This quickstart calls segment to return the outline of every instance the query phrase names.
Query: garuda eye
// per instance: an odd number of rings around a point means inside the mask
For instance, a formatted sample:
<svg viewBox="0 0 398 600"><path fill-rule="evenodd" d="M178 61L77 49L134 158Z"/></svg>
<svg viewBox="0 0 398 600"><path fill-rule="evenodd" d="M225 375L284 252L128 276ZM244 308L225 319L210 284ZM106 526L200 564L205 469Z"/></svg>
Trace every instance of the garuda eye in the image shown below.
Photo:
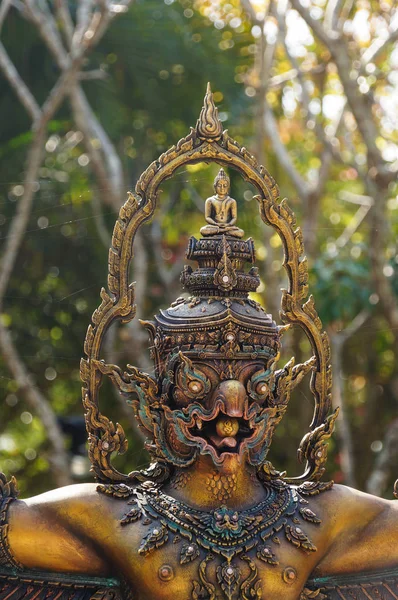
<svg viewBox="0 0 398 600"><path fill-rule="evenodd" d="M270 394L269 380L271 375L271 370L262 370L256 372L251 378L248 382L247 386L247 390L250 397L255 401L259 403L263 403L267 399Z"/></svg>
<svg viewBox="0 0 398 600"><path fill-rule="evenodd" d="M175 385L173 395L176 401L180 404L185 405L190 401L194 401L202 399L210 390L211 386L210 381L206 375L200 369L196 368L192 361L180 352L179 355L180 363L177 368Z"/></svg>
<svg viewBox="0 0 398 600"><path fill-rule="evenodd" d="M266 382L262 381L260 381L260 382L256 384L256 389L255 387L256 394L260 395L258 396L263 396L269 393L269 388Z"/></svg>
<svg viewBox="0 0 398 600"><path fill-rule="evenodd" d="M193 380L189 382L188 387L189 391L193 393L194 394L199 394L203 391L204 387L203 383L201 381L197 380Z"/></svg>

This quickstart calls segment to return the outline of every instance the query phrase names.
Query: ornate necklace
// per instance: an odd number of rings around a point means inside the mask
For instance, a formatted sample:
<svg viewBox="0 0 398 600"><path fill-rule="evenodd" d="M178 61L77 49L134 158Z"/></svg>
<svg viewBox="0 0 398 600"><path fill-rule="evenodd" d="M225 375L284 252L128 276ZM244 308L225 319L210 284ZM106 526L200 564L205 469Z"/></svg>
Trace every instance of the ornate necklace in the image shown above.
<svg viewBox="0 0 398 600"><path fill-rule="evenodd" d="M131 509L120 519L123 526L140 520L149 527L141 542L138 553L144 556L169 542L180 543L180 565L198 560L198 580L193 582L192 600L213 600L217 598L215 585L207 579L207 566L217 555L225 560L216 568L217 583L222 591L222 597L228 600L235 598L237 590L239 599L250 600L261 598L261 585L256 564L249 555L254 553L259 560L270 565L279 565L275 547L280 544L280 534L298 549L313 553L317 549L303 529L303 521L318 525L322 522L309 507L307 497L332 488L332 483L306 483L296 489L279 480L274 480L265 487L267 495L258 505L238 512L223 505L211 511L203 511L191 507L163 493L160 486L148 481L134 488L124 485L98 485L98 491L120 499L127 499ZM250 575L243 580L240 560L247 564Z"/></svg>

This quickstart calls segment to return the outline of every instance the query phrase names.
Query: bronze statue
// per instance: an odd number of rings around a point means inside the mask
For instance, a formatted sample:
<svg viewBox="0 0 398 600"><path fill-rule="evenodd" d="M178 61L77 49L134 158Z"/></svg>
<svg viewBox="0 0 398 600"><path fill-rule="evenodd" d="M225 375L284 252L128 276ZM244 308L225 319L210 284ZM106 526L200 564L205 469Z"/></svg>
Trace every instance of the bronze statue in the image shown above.
<svg viewBox="0 0 398 600"><path fill-rule="evenodd" d="M309 598L398 599L398 504L321 480L326 459L326 442L332 433L337 414L329 413L331 379L329 343L307 288L308 274L301 234L285 201L280 202L277 184L251 154L223 132L209 87L196 129L148 167L122 209L115 226L109 257L108 291L101 290L101 302L88 328L81 368L91 464L98 483L69 486L26 500L17 500L16 480L0 477L0 600L44 598L54 600L123 597L138 600L293 600ZM235 208L226 220L214 218L216 230L206 229L204 238L190 238L187 254L199 267L185 267L181 280L191 296L179 298L152 321L142 322L149 332L155 369L154 378L130 365L124 370L101 360L101 346L107 330L116 318L126 323L135 316L134 287L128 280L133 240L138 227L154 213L160 184L181 166L205 160L232 167L257 188L261 219L277 231L283 242L289 287L282 292L281 326L248 296L259 285L253 241L240 239L235 233ZM303 474L295 478L276 471L267 458L274 430L286 411L292 389L311 372L310 388L316 402L313 420L299 447L299 458L305 466ZM130 404L145 435L152 462L147 470L122 474L112 464L112 453L126 451L127 443L123 429L100 412L99 391L102 378L109 377ZM283 332L293 323L303 328L311 343L313 355L307 362L295 366L293 358L283 369L277 366ZM228 187L216 188L217 195L228 194ZM234 228L226 232L222 222Z"/></svg>
<svg viewBox="0 0 398 600"><path fill-rule="evenodd" d="M214 186L215 194L207 199L205 205L205 217L208 225L202 227L200 231L203 236L207 236L221 234L229 235L240 238L244 237L244 231L235 225L237 218L237 205L235 200L229 196L230 181L225 173L224 168L220 170L214 181Z"/></svg>

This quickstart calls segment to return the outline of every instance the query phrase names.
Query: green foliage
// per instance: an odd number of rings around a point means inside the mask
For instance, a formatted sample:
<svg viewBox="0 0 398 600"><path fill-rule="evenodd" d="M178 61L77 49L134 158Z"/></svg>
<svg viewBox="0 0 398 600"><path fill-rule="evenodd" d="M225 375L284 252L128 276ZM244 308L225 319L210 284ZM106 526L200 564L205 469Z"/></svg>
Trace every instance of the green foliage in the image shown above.
<svg viewBox="0 0 398 600"><path fill-rule="evenodd" d="M324 255L314 262L311 276L313 292L317 300L317 309L324 326L337 323L345 324L350 323L363 308L369 305L370 288L369 275L369 266L368 261L354 260L348 253L347 257Z"/></svg>
<svg viewBox="0 0 398 600"><path fill-rule="evenodd" d="M156 157L190 131L198 116L207 81L211 81L221 119L228 123L232 135L247 146L256 134L255 116L258 110L254 76L256 37L238 2L137 0L126 13L117 18L90 58L90 69L102 69L105 78L83 83L89 101L122 159L127 189L132 189L139 174ZM6 296L1 320L7 325L35 383L63 419L82 416L78 367L85 333L92 312L99 303L99 288L106 283L107 249L100 240L97 227L96 182L66 101L50 124L46 152L30 220ZM359 208L341 199L341 192L364 194L363 186L351 168L336 162L331 169L315 224L315 250L310 258L311 290L324 325L332 332L346 328L364 307L373 316L345 350L344 361L349 418L354 431L357 457L369 457L358 463L361 486L371 465L369 449L396 413L392 383L396 373L396 358L392 349L393 334L386 327L370 282L368 241L371 224L365 220L346 244L337 243ZM143 229L143 241L149 260L145 295L141 316L148 317L179 294L175 281L167 291L155 260L153 237L159 229L162 235L161 258L164 271L171 272L184 253L188 236L197 233L203 223L203 202L211 192L216 166L199 164L178 172L173 180L164 184L159 210L159 221ZM24 492L37 493L54 486L49 469L50 448L42 422L30 412L4 364L0 364L0 468L17 475ZM32 138L29 121L7 83L1 78L0 112L7 117L0 121L0 239L4 243L21 194L21 182L27 149ZM301 176L311 178L321 163L319 142L313 123L303 109L295 82L287 80L286 85L274 87L266 96L279 122L282 140ZM57 77L57 68L31 24L11 12L1 37L19 71L39 102L43 102ZM239 225L255 240L263 282L256 298L271 303L284 281L281 269L283 251L277 236L264 232L251 187L231 172L232 195L238 200ZM293 396L287 419L280 425L271 456L277 466L295 474L301 469L294 458L296 448L311 419L312 399L304 384ZM326 93L337 98L341 92L334 69L320 70L326 49L314 39L306 45L307 67L313 69L311 98L316 101ZM289 195L300 225L308 218L285 169L278 162L268 139L261 141L267 167L279 183L283 195ZM144 465L146 458L141 439L135 432L127 456L118 458L118 467L127 471ZM103 411L129 430L131 425L115 400L110 384L102 389ZM285 340L285 359L294 352L299 359L308 359L310 351L304 337L295 334ZM398 295L395 240L386 235L386 264L392 267L393 288ZM365 152L358 132L353 133L354 149L341 137L341 149L353 162ZM115 356L124 365L135 349L126 346L122 329L116 333ZM397 185L393 184L388 210L393 235L398 234ZM292 68L283 49L278 47L271 76L285 74ZM338 479L341 475L338 449L333 441L330 473ZM101 207L104 226L110 235L116 216L107 205ZM381 76L374 84L380 93L388 91ZM322 127L330 125L327 115L319 117ZM372 427L382 412L381 426ZM379 72L388 68L383 57ZM377 412L377 402L386 409Z"/></svg>

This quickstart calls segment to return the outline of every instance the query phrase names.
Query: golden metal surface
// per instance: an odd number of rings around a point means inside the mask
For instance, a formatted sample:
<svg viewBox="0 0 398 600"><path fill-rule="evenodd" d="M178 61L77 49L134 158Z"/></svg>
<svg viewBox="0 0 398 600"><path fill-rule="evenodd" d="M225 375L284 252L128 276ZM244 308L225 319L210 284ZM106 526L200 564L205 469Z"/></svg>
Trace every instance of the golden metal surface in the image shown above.
<svg viewBox="0 0 398 600"><path fill-rule="evenodd" d="M244 231L235 225L237 220L237 205L235 200L229 196L230 186L230 180L226 175L224 170L221 168L214 181L214 185L215 195L208 198L205 203L205 218L208 224L200 229L200 233L205 236L221 234L226 234L241 238L244 236Z"/></svg>
<svg viewBox="0 0 398 600"><path fill-rule="evenodd" d="M264 167L258 164L253 155L231 138L222 128L209 86L196 128L152 163L141 176L136 186L135 194L130 194L120 213L114 229L109 257L108 294L103 287L101 293L102 303L93 314L92 323L88 329L84 348L87 358L81 360L81 376L83 383L83 401L86 411L86 422L89 435L89 454L94 472L100 480L127 481L129 477L117 471L110 460L113 452L124 453L127 448L126 436L120 424L115 425L100 411L98 394L103 374L98 363L104 337L110 326L116 319L127 322L135 317L134 285L128 282L129 267L133 254L133 241L138 228L153 215L157 202L161 183L172 176L179 167L198 162L215 162L235 169L258 190L257 199L262 220L275 229L281 238L284 250L284 267L287 273L289 285L287 290L283 290L281 316L285 324L296 324L303 329L311 343L316 363L311 379L311 389L315 402L314 414L309 433L303 439L299 449L299 460L307 465L302 476L286 479L296 483L310 479L318 480L323 475L327 452L325 442L331 431L336 416L329 417L331 380L330 351L328 338L315 309L313 297L308 295L308 268L306 259L302 257L304 249L301 230L297 228L295 218L286 201L279 202L279 190L274 180Z"/></svg>

